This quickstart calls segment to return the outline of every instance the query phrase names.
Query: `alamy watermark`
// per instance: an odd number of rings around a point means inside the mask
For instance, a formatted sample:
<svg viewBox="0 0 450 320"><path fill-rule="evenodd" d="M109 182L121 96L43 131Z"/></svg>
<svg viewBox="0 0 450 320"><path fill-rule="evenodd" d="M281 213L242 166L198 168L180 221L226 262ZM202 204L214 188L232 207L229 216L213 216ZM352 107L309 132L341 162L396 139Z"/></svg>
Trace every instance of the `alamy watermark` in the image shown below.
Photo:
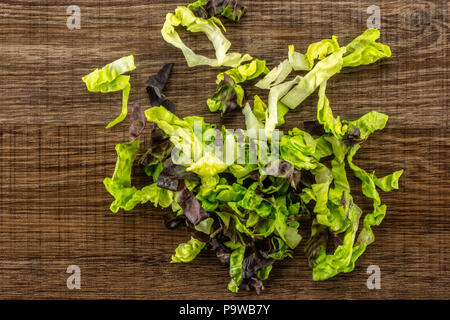
<svg viewBox="0 0 450 320"><path fill-rule="evenodd" d="M66 13L70 15L67 19L66 25L69 30L78 29L82 28L81 27L81 10L79 6L75 5L71 5L66 9Z"/></svg>
<svg viewBox="0 0 450 320"><path fill-rule="evenodd" d="M367 28L381 29L381 11L379 6L376 5L372 5L367 8L367 14L370 14L369 18L367 20Z"/></svg>
<svg viewBox="0 0 450 320"><path fill-rule="evenodd" d="M194 130L193 135L191 130L177 129L174 133L171 138L176 147L172 151L172 159L174 163L186 166L188 166L202 160L210 162L213 161L217 164L231 165L236 164L246 165L247 164L261 164L266 165L279 159L281 131L275 129L270 134L269 140L265 129L253 129L243 130L239 129L235 130L229 129L223 131L213 128L205 129L203 121L194 121Z"/></svg>
<svg viewBox="0 0 450 320"><path fill-rule="evenodd" d="M77 289L81 289L81 270L79 266L77 265L71 265L66 269L66 273L71 274L67 279L66 284L68 289L70 290Z"/></svg>
<svg viewBox="0 0 450 320"><path fill-rule="evenodd" d="M369 274L370 275L366 283L368 290L372 290L376 289L377 290L381 289L381 271L379 266L375 265L370 265L367 269L367 274Z"/></svg>

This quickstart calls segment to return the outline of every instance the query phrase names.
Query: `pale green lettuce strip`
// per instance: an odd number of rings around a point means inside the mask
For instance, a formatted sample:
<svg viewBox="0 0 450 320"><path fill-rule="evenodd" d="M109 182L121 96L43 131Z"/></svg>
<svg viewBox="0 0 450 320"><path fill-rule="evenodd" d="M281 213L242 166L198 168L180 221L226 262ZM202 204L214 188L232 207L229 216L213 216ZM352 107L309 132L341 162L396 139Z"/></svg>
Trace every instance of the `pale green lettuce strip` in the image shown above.
<svg viewBox="0 0 450 320"><path fill-rule="evenodd" d="M117 60L105 66L101 69L97 69L84 77L83 80L87 87L88 91L106 93L114 92L122 90L122 110L120 115L115 120L108 124L106 128L110 128L121 122L126 118L128 110L128 100L131 87L130 82L130 76L122 75L135 69L134 59L133 55L131 55Z"/></svg>
<svg viewBox="0 0 450 320"><path fill-rule="evenodd" d="M307 71L311 70L312 67L310 67L309 62L305 55L295 51L295 47L292 45L289 46L288 59L291 66L294 71Z"/></svg>
<svg viewBox="0 0 450 320"><path fill-rule="evenodd" d="M324 82L340 71L344 67L354 67L373 63L382 58L391 57L391 52L389 46L375 42L380 36L380 31L376 29L367 29L364 33L356 38L346 47L339 48L336 37L320 41L309 46L306 58L311 68L317 58L320 60L315 66L303 79L298 86L295 87L280 101L293 110L297 107Z"/></svg>
<svg viewBox="0 0 450 320"><path fill-rule="evenodd" d="M268 100L268 107L267 114L268 114L265 125L265 132L268 139L270 140L274 130L280 123L284 123L284 116L288 111L287 107L279 103L280 98L288 92L293 86L297 84L303 80L300 76L298 76L291 81L286 82L278 85L272 88L269 93Z"/></svg>
<svg viewBox="0 0 450 320"><path fill-rule="evenodd" d="M213 67L225 66L232 67L236 67L244 62L253 59L250 55L246 54L242 56L240 53L227 53L231 45L230 41L224 37L217 23L223 27L220 21L214 17L207 20L202 18L197 17L186 7L180 6L175 9L175 14L171 13L167 14L165 23L161 31L164 40L182 51L189 67L201 65L207 65ZM174 28L181 25L191 32L203 32L213 44L215 50L216 58L212 59L201 55L196 54L193 50L186 46Z"/></svg>
<svg viewBox="0 0 450 320"><path fill-rule="evenodd" d="M304 55L294 51L295 49L293 45L289 46L288 58L282 62L275 68L271 70L267 76L256 84L257 87L261 89L268 89L281 83L288 77L292 70L299 71L303 70L308 71L312 69L316 60L323 60L324 58L340 49L339 45L336 38L334 35L332 39L325 39L319 42L311 44L308 48L307 53Z"/></svg>
<svg viewBox="0 0 450 320"><path fill-rule="evenodd" d="M242 111L245 117L245 121L247 130L257 130L264 129L264 125L257 119L251 108L249 103L248 102Z"/></svg>
<svg viewBox="0 0 450 320"><path fill-rule="evenodd" d="M271 70L265 77L258 82L255 86L261 89L269 89L282 83L292 71L293 69L288 59L287 59L282 62L276 67Z"/></svg>
<svg viewBox="0 0 450 320"><path fill-rule="evenodd" d="M294 109L298 106L318 88L322 83L330 78L341 70L343 63L343 55L345 52L345 48L341 48L340 50L330 55L326 58L318 62L311 71L306 74L301 80L297 86L296 86L284 96L281 100L282 103L291 109Z"/></svg>

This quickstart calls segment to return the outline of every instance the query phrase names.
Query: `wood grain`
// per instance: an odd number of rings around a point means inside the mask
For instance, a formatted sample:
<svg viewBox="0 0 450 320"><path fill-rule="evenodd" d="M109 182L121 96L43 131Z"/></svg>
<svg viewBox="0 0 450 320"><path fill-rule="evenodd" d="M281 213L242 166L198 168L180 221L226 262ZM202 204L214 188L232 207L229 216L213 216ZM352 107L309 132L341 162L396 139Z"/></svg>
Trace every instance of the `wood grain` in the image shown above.
<svg viewBox="0 0 450 320"><path fill-rule="evenodd" d="M127 139L127 123L110 130L103 127L120 113L120 94L89 94L80 79L85 74L121 56L135 54L138 69L132 73L132 99L146 104L145 79L167 62L175 62L176 66L166 93L176 103L179 116L202 115L210 122L220 123L220 117L208 113L204 100L215 90L214 79L218 71L204 67L196 68L194 72L186 66L181 53L164 42L159 33L166 14L185 1L114 0L104 1L0 1L0 52L3 59L2 67L0 113L0 298L124 298L145 299L258 298L252 293L243 292L236 295L226 292L228 272L210 252L203 253L194 264L182 265L168 264L173 249L188 236L182 231L167 231L162 224L161 211L147 205L127 214L113 215L108 212L110 198L100 181L113 173L115 159L114 144ZM233 43L232 49L265 59L273 66L286 57L287 45L293 44L303 52L309 43L337 34L345 44L365 29L368 5L380 5L382 17L382 41L392 46L393 57L373 65L344 71L329 82L328 94L334 111L346 119L354 119L371 110L390 114L388 129L376 134L365 144L356 161L367 170L375 170L382 175L401 168L406 170L398 191L381 195L388 206L388 214L382 225L375 229L376 241L360 259L354 272L319 283L313 282L300 246L296 251L295 259L276 264L263 297L267 299L418 299L449 298L450 183L449 96L449 22L447 1L352 1L248 0L249 12L239 25L227 24L227 36ZM303 121L314 119L316 98L312 97L288 117L286 129L302 125ZM67 290L65 269L72 264L80 265L82 273L82 290ZM382 289L373 291L366 288L367 267L373 264L379 265L382 273ZM68 30L66 26L66 8L73 3L81 7L81 30ZM209 53L208 42L183 32L183 37L202 53ZM231 127L243 126L243 117L236 115L224 120ZM357 193L356 199L366 211L370 210L370 203ZM135 174L137 183L144 183L142 171ZM358 181L351 180L355 189Z"/></svg>

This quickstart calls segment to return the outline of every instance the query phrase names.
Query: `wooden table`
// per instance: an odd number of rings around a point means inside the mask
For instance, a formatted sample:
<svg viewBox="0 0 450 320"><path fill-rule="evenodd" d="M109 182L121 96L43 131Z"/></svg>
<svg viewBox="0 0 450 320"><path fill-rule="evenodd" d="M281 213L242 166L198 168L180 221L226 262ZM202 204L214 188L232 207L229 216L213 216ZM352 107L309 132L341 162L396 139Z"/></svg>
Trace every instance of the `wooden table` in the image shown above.
<svg viewBox="0 0 450 320"><path fill-rule="evenodd" d="M129 213L114 215L108 211L111 198L102 185L102 179L112 174L116 158L114 145L127 139L128 121L108 131L104 127L120 113L120 94L89 94L80 78L94 69L125 55L134 54L138 68L132 74L131 100L148 105L144 82L166 62L177 63L165 94L177 105L178 116L203 115L210 122L220 123L220 117L209 113L204 101L215 89L214 79L219 70L205 67L189 69L180 52L163 41L160 32L166 13L186 2L157 0L0 1L1 84L0 119L0 298L58 298L209 299L258 298L254 293L241 292L237 295L227 292L228 273L211 252L202 253L191 265L169 264L174 247L189 238L185 231L167 231L163 225L162 212L147 205ZM396 1L250 0L248 13L239 25L226 23L233 50L266 59L271 68L287 57L287 45L294 44L299 51L305 51L310 43L335 35L345 44L365 30L369 5L378 4L381 10L382 42L391 45L393 57L370 66L347 70L331 79L327 93L334 112L345 119L354 119L373 109L391 116L387 129L374 135L365 143L356 160L364 169L377 171L380 176L404 168L399 191L381 195L388 208L388 213L382 225L374 229L377 240L358 261L355 271L324 282L314 282L300 244L294 259L276 263L262 299L382 299L449 298L450 182L449 75L449 10L447 1ZM303 121L315 120L315 95L289 116L285 129L303 126ZM66 286L68 265L78 265L81 269L81 290L69 290ZM78 5L81 10L81 29L69 30L66 25L68 5ZM381 270L381 290L369 290L366 285L369 265L378 265ZM200 37L183 33L184 39L201 53L210 54L209 42ZM243 126L243 117L238 113L223 120L230 127ZM367 213L372 204L356 192L356 200ZM138 170L135 182L143 181L143 173ZM358 191L360 186L354 178L351 182Z"/></svg>

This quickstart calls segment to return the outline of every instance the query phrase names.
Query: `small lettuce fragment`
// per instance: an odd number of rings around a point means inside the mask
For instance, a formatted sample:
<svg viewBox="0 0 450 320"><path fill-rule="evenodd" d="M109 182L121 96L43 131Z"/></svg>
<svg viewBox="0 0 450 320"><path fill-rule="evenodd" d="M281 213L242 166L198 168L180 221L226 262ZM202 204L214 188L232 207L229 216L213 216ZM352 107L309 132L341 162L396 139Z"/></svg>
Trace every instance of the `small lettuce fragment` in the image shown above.
<svg viewBox="0 0 450 320"><path fill-rule="evenodd" d="M315 60L322 60L331 54L340 50L340 47L337 41L337 37L333 35L332 39L325 39L315 43L313 43L308 47L307 52L305 56L308 61L309 65L309 70L312 69L315 63Z"/></svg>
<svg viewBox="0 0 450 320"><path fill-rule="evenodd" d="M154 107L158 106L162 106L174 113L174 104L164 96L163 91L167 83L171 73L174 65L172 62L168 64L164 65L158 73L149 77L146 85L146 89L149 96L151 106Z"/></svg>
<svg viewBox="0 0 450 320"><path fill-rule="evenodd" d="M276 67L271 70L263 79L258 82L255 86L261 89L269 89L282 83L288 76L292 71L293 69L288 59L287 59L282 62Z"/></svg>
<svg viewBox="0 0 450 320"><path fill-rule="evenodd" d="M317 109L317 118L318 122L322 125L326 133L330 133L334 135L338 139L342 139L347 131L347 126L341 122L340 117L334 118L332 109L331 109L328 98L326 97L325 93L327 82L328 81L324 81L320 86L319 93L319 99Z"/></svg>
<svg viewBox="0 0 450 320"><path fill-rule="evenodd" d="M158 187L173 191L177 191L182 180L188 180L199 181L200 179L194 174L186 171L186 168L183 166L174 164L170 157L165 163L163 170L160 173L158 177L157 182Z"/></svg>
<svg viewBox="0 0 450 320"><path fill-rule="evenodd" d="M386 125L389 118L387 115L375 111L371 111L360 118L358 120L349 122L350 121L343 121L349 125L349 131L353 131L356 127L359 131L359 138L362 140L366 140L370 135L376 131L380 131L384 129Z"/></svg>
<svg viewBox="0 0 450 320"><path fill-rule="evenodd" d="M174 147L170 140L170 137L167 135L158 127L154 123L150 123L152 129L150 135L150 144L149 148L141 158L139 162L143 166L145 171L147 175L152 177L155 183L157 181L160 174L164 167L164 164L171 154Z"/></svg>
<svg viewBox="0 0 450 320"><path fill-rule="evenodd" d="M225 74L229 76L238 84L246 82L257 78L263 74L268 74L269 70L266 65L266 61L257 59L253 59L250 63L244 64L221 73L217 77L217 84L224 80Z"/></svg>
<svg viewBox="0 0 450 320"><path fill-rule="evenodd" d="M115 169L112 178L108 177L104 179L104 184L107 190L115 199L110 208L112 212L117 213L120 209L125 207L127 202L131 199L136 190L135 188L131 186L131 172L133 163L139 150L139 139L131 142L123 143L116 145L117 159Z"/></svg>
<svg viewBox="0 0 450 320"><path fill-rule="evenodd" d="M172 259L171 263L188 263L194 260L197 256L203 249L205 246L207 244L198 240L193 237L191 237L191 238L188 242L184 243L182 243L175 249L175 253L172 257Z"/></svg>
<svg viewBox="0 0 450 320"><path fill-rule="evenodd" d="M128 111L128 100L131 87L130 82L130 76L122 75L135 69L134 56L130 55L119 59L107 65L100 69L95 70L89 74L83 77L82 81L86 84L88 91L93 92L109 93L111 92L122 91L122 110L120 115L115 120L108 124L106 128L110 128L121 122L126 118Z"/></svg>
<svg viewBox="0 0 450 320"><path fill-rule="evenodd" d="M280 151L281 159L285 160L291 164L298 170L306 169L307 170L312 170L318 167L319 163L316 159L315 155L317 143L315 139L311 135L304 131L295 128L289 132L289 135L284 135L281 140L280 145Z"/></svg>
<svg viewBox="0 0 450 320"><path fill-rule="evenodd" d="M277 126L284 123L284 115L289 111L288 106L286 106L280 98L286 94L293 86L297 85L303 81L302 77L298 76L291 81L286 82L273 87L270 90L268 100L268 106L267 117L265 125L265 130L267 138L271 139L273 132Z"/></svg>
<svg viewBox="0 0 450 320"><path fill-rule="evenodd" d="M115 199L111 205L110 208L112 212L116 213L121 209L128 211L133 209L139 204L144 204L151 201L156 207L159 206L166 208L170 206L174 200L174 196L173 192L158 187L156 183L147 186L140 190L131 185L131 174L132 166L139 150L139 140L133 140L135 141L118 144L116 147L117 154L118 156L114 173L112 178L108 177L104 179L104 184L107 190Z"/></svg>
<svg viewBox="0 0 450 320"><path fill-rule="evenodd" d="M380 37L380 31L377 29L367 29L364 33L353 40L346 48L346 52L344 56L343 63L343 67L356 67L362 65L368 65L373 63L383 58L391 57L391 51L389 46L376 42Z"/></svg>
<svg viewBox="0 0 450 320"><path fill-rule="evenodd" d="M295 49L294 45L290 45L289 48L288 55L288 59L291 66L294 71L307 71L311 70L312 66L310 66L309 62L306 56L305 55L295 51Z"/></svg>
<svg viewBox="0 0 450 320"><path fill-rule="evenodd" d="M224 74L216 92L211 98L207 100L207 104L211 112L216 112L220 111L222 116L226 113L233 111L244 105L246 97L246 94L244 88L236 83L236 82L232 77L227 74Z"/></svg>
<svg viewBox="0 0 450 320"><path fill-rule="evenodd" d="M171 206L174 200L174 194L172 191L168 190L158 187L156 183L154 183L139 190L136 190L132 197L126 203L123 209L126 211L129 211L133 209L139 204L144 204L148 202L154 203L155 208L159 206L163 208L167 208Z"/></svg>
<svg viewBox="0 0 450 320"><path fill-rule="evenodd" d="M192 172L202 177L211 177L226 170L229 167L215 154L215 150L212 144L214 141L216 134L215 126L205 123L203 118L197 117L188 117L180 119L172 113L163 107L154 107L145 111L146 115L148 121L153 122L170 137L170 141L174 144L177 152L172 152L172 159L175 163L187 167L187 171Z"/></svg>
<svg viewBox="0 0 450 320"><path fill-rule="evenodd" d="M297 189L298 184L300 183L301 175L301 171L297 170L294 166L286 161L280 160L273 162L263 169L263 174L266 175L286 179L294 189Z"/></svg>
<svg viewBox="0 0 450 320"><path fill-rule="evenodd" d="M228 169L228 165L226 164L212 153L208 153L199 160L188 167L187 171L195 173L199 176L205 178L211 177L223 172Z"/></svg>
<svg viewBox="0 0 450 320"><path fill-rule="evenodd" d="M132 111L130 119L130 127L129 132L131 140L135 140L140 136L146 125L146 119L145 114L143 110L140 106L138 102L135 102L132 107Z"/></svg>
<svg viewBox="0 0 450 320"><path fill-rule="evenodd" d="M113 181L118 184L125 187L131 187L131 175L132 167L133 163L136 158L139 148L140 143L139 140L135 140L135 141L117 144L115 148L117 153L117 159L115 169L112 178Z"/></svg>
<svg viewBox="0 0 450 320"><path fill-rule="evenodd" d="M236 110L239 107L243 107L246 101L246 93L244 88L240 84L254 79L269 72L265 61L256 59L251 62L235 68L230 69L225 72L221 73L217 76L217 80L218 88L215 94L211 98L207 100L207 104L211 112L215 112L220 111L222 115L230 111Z"/></svg>
<svg viewBox="0 0 450 320"><path fill-rule="evenodd" d="M240 0L197 0L197 1L188 5L188 8L198 17L205 18L205 19L220 15L235 22L239 22L239 21L246 11L247 7L240 4Z"/></svg>
<svg viewBox="0 0 450 320"><path fill-rule="evenodd" d="M259 122L264 123L265 123L267 116L267 111L268 107L267 106L258 95L256 95L254 96L254 100L253 113L255 117L256 117Z"/></svg>
<svg viewBox="0 0 450 320"><path fill-rule="evenodd" d="M237 293L242 282L243 264L245 252L245 246L239 245L232 251L230 258L230 275L231 279L228 285L228 290L232 292Z"/></svg>
<svg viewBox="0 0 450 320"><path fill-rule="evenodd" d="M245 117L245 121L247 130L257 130L264 129L264 124L260 122L260 121L255 115L250 106L251 105L247 103L242 112L244 112L243 113Z"/></svg>
<svg viewBox="0 0 450 320"><path fill-rule="evenodd" d="M182 209L185 215L190 222L195 226L199 224L202 221L208 218L209 216L191 190L184 184L181 189L175 195L175 199L176 201Z"/></svg>
<svg viewBox="0 0 450 320"><path fill-rule="evenodd" d="M202 150L202 143L195 137L194 132L193 123L180 119L164 107L154 107L145 111L148 122L153 122L166 134L170 137L170 140L178 150L178 160L187 164L191 164L194 154L201 154ZM199 119L199 123L202 124L202 120Z"/></svg>
<svg viewBox="0 0 450 320"><path fill-rule="evenodd" d="M175 14L171 13L167 14L165 23L161 31L164 40L182 51L189 67L201 65L207 65L213 67L225 66L232 67L236 67L247 61L252 60L251 56L247 54L243 55L239 53L227 53L232 44L225 37L217 24L221 21L214 17L207 19L196 17L192 11L186 7L180 6L175 9ZM174 28L178 26L184 27L191 32L203 32L213 44L216 56L215 59L208 58L204 56L196 54L193 50L186 46Z"/></svg>

